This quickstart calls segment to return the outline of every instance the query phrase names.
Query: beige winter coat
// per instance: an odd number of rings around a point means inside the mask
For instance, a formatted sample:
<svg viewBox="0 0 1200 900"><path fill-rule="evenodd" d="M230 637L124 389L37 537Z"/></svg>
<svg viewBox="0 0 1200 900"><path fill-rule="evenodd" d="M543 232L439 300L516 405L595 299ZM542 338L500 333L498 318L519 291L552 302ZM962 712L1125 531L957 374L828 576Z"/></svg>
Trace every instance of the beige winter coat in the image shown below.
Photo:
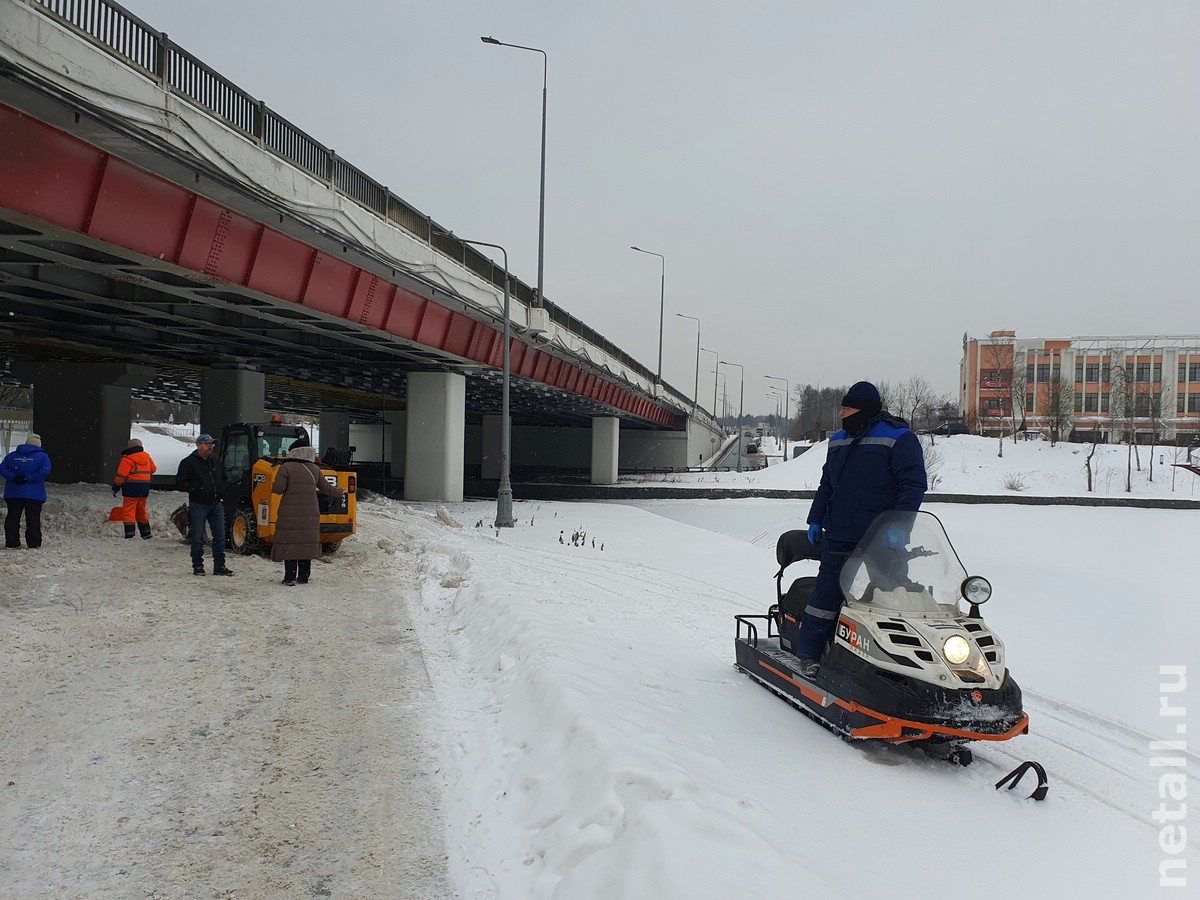
<svg viewBox="0 0 1200 900"><path fill-rule="evenodd" d="M320 557L318 492L334 497L341 496L342 490L327 483L316 464L299 458L289 458L280 465L271 492L282 495L271 553L272 561L316 559Z"/></svg>

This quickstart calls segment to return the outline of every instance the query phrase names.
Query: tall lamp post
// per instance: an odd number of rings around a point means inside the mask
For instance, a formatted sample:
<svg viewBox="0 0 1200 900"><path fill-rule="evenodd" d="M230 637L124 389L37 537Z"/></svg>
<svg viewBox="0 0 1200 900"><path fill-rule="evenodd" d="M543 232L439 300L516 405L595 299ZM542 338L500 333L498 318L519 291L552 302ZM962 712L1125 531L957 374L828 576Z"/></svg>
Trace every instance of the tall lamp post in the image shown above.
<svg viewBox="0 0 1200 900"><path fill-rule="evenodd" d="M790 388L790 382L786 379L774 376L765 375L765 379L784 382L784 424L783 447L784 462L788 460L787 451L787 446L789 418Z"/></svg>
<svg viewBox="0 0 1200 900"><path fill-rule="evenodd" d="M775 386L771 385L768 392L767 397L775 401L775 406L776 428L780 428L782 421L782 410L783 406L782 389ZM786 462L786 455L784 459Z"/></svg>
<svg viewBox="0 0 1200 900"><path fill-rule="evenodd" d="M742 439L741 420L744 409L744 369L743 365L719 360L717 365L724 365L739 368L740 376L740 383L739 402L736 429L738 447L737 470L740 474L742 470Z"/></svg>
<svg viewBox="0 0 1200 900"><path fill-rule="evenodd" d="M699 364L701 333L701 320L697 317L676 313L675 316L694 321L697 328L695 381L694 388L694 406L698 404L698 386Z"/></svg>
<svg viewBox="0 0 1200 900"><path fill-rule="evenodd" d="M661 264L660 307L658 350L658 363L656 379L656 384L661 385L663 334L665 302L665 256L655 252L646 250L632 245L630 249L660 258Z"/></svg>
<svg viewBox="0 0 1200 900"><path fill-rule="evenodd" d="M546 52L541 49L503 42L490 36L481 36L481 41L488 44L519 49L542 54L543 58L543 102L542 106L539 217L537 283L537 302L535 306L540 305L544 296L543 287L544 241L544 213L546 157L547 93L548 71L548 58Z"/></svg>
<svg viewBox="0 0 1200 900"><path fill-rule="evenodd" d="M717 383L719 366L715 364L714 369L714 388L713 413L714 417L719 417L717 402ZM701 348L701 352L713 353L716 358L714 362L719 362L719 355L718 351L713 350L706 348Z"/></svg>
<svg viewBox="0 0 1200 900"><path fill-rule="evenodd" d="M505 276L504 280L503 327L503 337L502 420L500 480L497 498L497 511L495 527L514 527L512 508L513 500L510 477L510 455L511 433L510 404L510 301L508 256L506 250L500 244L460 239L463 243L497 249L503 254Z"/></svg>

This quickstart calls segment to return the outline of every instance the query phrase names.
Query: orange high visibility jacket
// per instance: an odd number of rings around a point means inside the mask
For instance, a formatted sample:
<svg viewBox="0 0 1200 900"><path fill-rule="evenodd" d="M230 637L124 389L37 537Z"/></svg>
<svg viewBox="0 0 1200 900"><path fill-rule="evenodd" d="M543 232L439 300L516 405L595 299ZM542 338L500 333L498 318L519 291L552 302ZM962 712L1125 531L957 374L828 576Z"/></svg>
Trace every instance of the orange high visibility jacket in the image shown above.
<svg viewBox="0 0 1200 900"><path fill-rule="evenodd" d="M149 493L151 475L156 472L157 468L151 457L143 448L131 447L123 451L116 475L113 482L114 489L119 488L124 497L147 497Z"/></svg>

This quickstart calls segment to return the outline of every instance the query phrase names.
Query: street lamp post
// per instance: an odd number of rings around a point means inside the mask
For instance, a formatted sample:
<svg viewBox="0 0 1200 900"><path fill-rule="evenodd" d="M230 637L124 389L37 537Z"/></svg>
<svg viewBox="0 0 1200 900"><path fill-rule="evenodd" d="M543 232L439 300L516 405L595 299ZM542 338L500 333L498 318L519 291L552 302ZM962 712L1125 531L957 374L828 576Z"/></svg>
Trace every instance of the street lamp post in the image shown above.
<svg viewBox="0 0 1200 900"><path fill-rule="evenodd" d="M665 256L655 252L646 250L633 245L630 249L660 258L661 262L660 307L658 350L658 363L656 379L656 384L661 385L663 336L665 301Z"/></svg>
<svg viewBox="0 0 1200 900"><path fill-rule="evenodd" d="M785 386L784 405L784 426L783 447L784 461L788 460L787 451L787 445L789 418L790 388L790 382L786 379L774 376L765 375L765 379L776 381L783 381Z"/></svg>
<svg viewBox="0 0 1200 900"><path fill-rule="evenodd" d="M513 498L510 479L511 437L510 396L510 283L507 251L501 245L480 241L462 240L462 243L498 249L503 255L505 275L504 281L503 330L502 423L500 481L498 490L495 526L511 528L514 524L512 508Z"/></svg>
<svg viewBox="0 0 1200 900"><path fill-rule="evenodd" d="M735 429L736 429L738 448L737 470L740 474L742 470L742 441L741 420L744 409L744 365L718 360L718 365L725 365L739 368L740 374L740 387L738 412Z"/></svg>
<svg viewBox="0 0 1200 900"><path fill-rule="evenodd" d="M717 381L719 365L714 365L714 392L713 413L714 417L718 417L717 400ZM707 349L709 348L700 348L704 352L713 353L716 358L715 363L719 362L719 355L718 351Z"/></svg>
<svg viewBox="0 0 1200 900"><path fill-rule="evenodd" d="M539 306L544 296L543 285L544 241L544 224L546 153L547 99L548 67L548 56L544 50L503 42L490 36L481 36L481 42L543 54L543 95L541 133L541 151L540 174L538 254L537 275L537 302L532 305Z"/></svg>
<svg viewBox="0 0 1200 900"><path fill-rule="evenodd" d="M782 389L772 385L769 388L769 392L766 396L774 400L776 407L775 412L777 429L781 427L783 402ZM782 458L786 461L786 455Z"/></svg>
<svg viewBox="0 0 1200 900"><path fill-rule="evenodd" d="M695 381L694 388L694 405L698 405L698 386L699 364L701 333L701 320L697 317L676 313L676 316L691 320L696 322L697 328Z"/></svg>

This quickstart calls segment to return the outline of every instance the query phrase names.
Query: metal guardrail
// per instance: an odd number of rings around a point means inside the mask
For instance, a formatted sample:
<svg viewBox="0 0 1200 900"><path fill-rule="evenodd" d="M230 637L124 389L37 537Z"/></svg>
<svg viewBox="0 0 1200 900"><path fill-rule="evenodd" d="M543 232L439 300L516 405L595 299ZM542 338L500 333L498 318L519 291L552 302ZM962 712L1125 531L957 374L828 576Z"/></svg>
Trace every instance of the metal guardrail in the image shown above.
<svg viewBox="0 0 1200 900"><path fill-rule="evenodd" d="M197 104L280 158L328 183L330 187L400 227L503 290L505 273L488 257L467 244L312 137L178 45L113 0L28 0L136 69L158 81L166 89ZM543 297L540 302L557 326L600 349L652 383L656 374L603 336ZM511 296L528 306L533 305L534 289L509 275ZM664 383L681 400L687 399L681 391Z"/></svg>

